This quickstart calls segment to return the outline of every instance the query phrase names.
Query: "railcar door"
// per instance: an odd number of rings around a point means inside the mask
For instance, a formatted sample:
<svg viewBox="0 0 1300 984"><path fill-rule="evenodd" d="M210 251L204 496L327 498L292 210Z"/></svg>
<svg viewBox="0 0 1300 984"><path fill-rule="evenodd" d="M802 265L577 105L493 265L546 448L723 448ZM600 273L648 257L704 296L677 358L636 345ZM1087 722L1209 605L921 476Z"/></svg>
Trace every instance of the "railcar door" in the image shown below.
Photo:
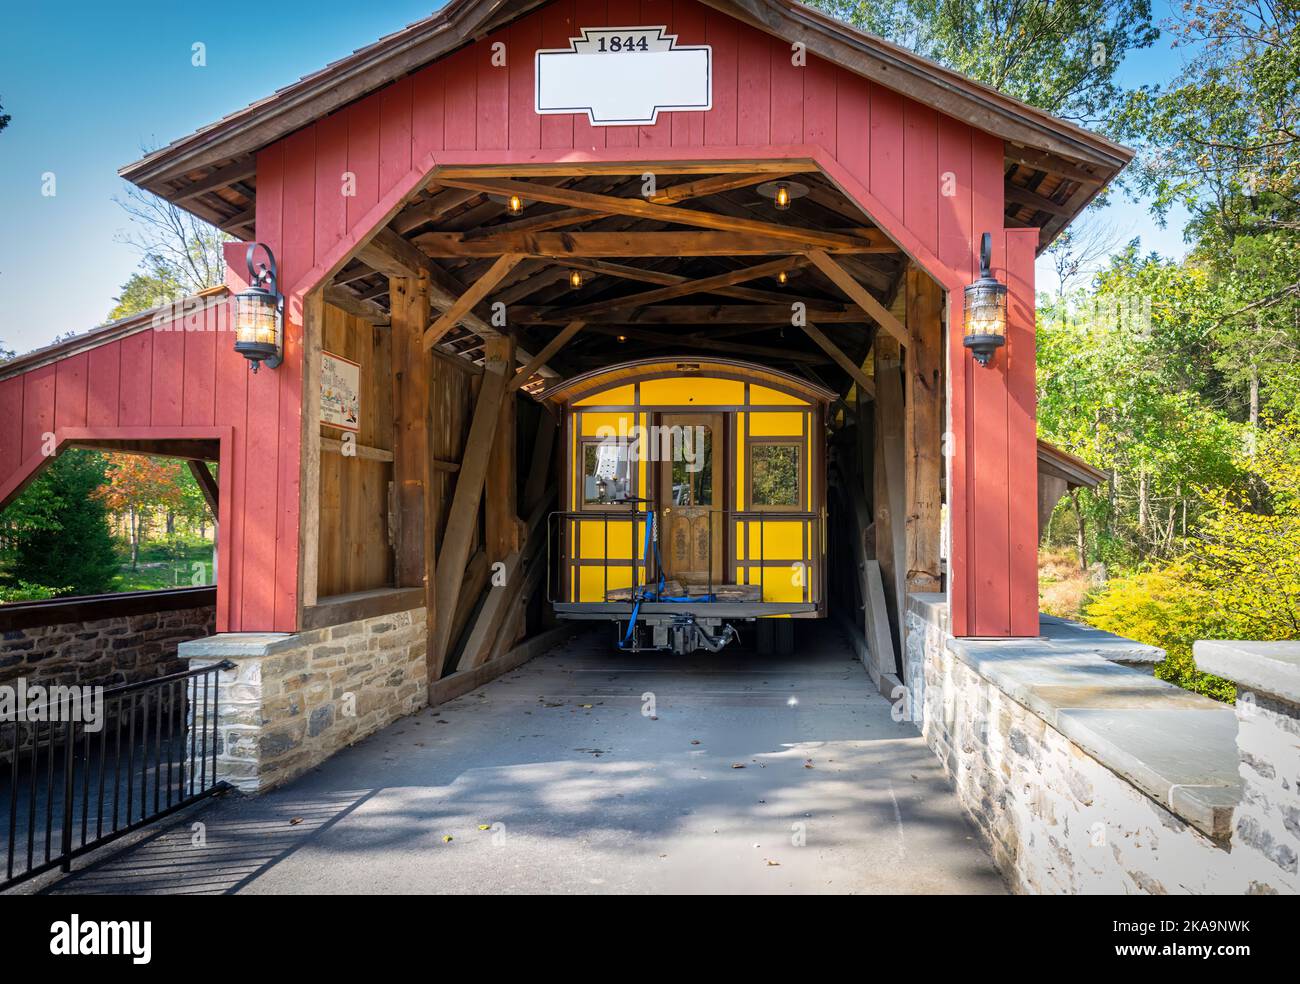
<svg viewBox="0 0 1300 984"><path fill-rule="evenodd" d="M658 505L660 513L660 549L667 574L684 585L719 584L723 579L722 559L725 526L721 510L725 497L725 456L723 452L723 413L703 414L662 414L660 420Z"/></svg>

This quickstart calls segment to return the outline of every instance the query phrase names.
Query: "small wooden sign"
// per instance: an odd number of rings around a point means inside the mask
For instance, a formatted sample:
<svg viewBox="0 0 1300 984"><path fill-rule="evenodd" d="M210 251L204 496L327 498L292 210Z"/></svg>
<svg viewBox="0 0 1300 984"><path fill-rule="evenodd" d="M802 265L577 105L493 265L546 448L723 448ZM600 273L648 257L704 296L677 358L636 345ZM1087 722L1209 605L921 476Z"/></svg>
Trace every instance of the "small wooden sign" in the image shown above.
<svg viewBox="0 0 1300 984"><path fill-rule="evenodd" d="M676 35L668 34L665 26L582 28L582 38L571 38L569 48L536 51L536 110L540 115L586 113L592 126L653 125L660 112L708 111L711 107L711 45L678 45Z"/></svg>
<svg viewBox="0 0 1300 984"><path fill-rule="evenodd" d="M359 398L360 364L328 352L321 352L320 419L323 424L355 433L359 430Z"/></svg>

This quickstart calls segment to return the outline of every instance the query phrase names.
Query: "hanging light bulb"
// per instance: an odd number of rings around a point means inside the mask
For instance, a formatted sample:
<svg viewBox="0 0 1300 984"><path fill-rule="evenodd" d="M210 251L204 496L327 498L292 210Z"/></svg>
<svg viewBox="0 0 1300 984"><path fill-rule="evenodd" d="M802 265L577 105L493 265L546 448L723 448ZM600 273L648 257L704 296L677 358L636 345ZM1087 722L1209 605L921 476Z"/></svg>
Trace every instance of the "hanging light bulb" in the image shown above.
<svg viewBox="0 0 1300 984"><path fill-rule="evenodd" d="M569 278L569 285L571 289L577 289L581 288L583 281L581 270L574 269L570 271Z"/></svg>
<svg viewBox="0 0 1300 984"><path fill-rule="evenodd" d="M511 216L517 216L521 215L524 209L524 203L522 198L516 194L512 194L509 198L508 203L508 211Z"/></svg>
<svg viewBox="0 0 1300 984"><path fill-rule="evenodd" d="M775 203L777 210L785 210L789 208L791 199L790 192L788 186L782 184L777 187L774 198Z"/></svg>
<svg viewBox="0 0 1300 984"><path fill-rule="evenodd" d="M786 270L781 270L778 274L776 279L779 285L783 286L787 284L790 276Z"/></svg>

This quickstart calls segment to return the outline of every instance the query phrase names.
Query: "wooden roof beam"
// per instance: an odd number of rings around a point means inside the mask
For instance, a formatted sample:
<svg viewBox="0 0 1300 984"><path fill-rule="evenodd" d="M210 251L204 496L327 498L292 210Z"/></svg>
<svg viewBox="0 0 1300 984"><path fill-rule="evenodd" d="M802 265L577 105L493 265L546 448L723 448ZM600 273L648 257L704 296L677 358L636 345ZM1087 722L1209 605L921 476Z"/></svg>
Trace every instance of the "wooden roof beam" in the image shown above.
<svg viewBox="0 0 1300 984"><path fill-rule="evenodd" d="M812 323L807 323L802 326L804 332L854 380L864 394L875 399L875 385L873 380L831 340Z"/></svg>
<svg viewBox="0 0 1300 984"><path fill-rule="evenodd" d="M586 324L580 319L571 322L551 339L536 356L518 371L508 386L508 391L512 392L526 385L550 359L554 357Z"/></svg>
<svg viewBox="0 0 1300 984"><path fill-rule="evenodd" d="M815 251L808 253L810 259L817 268L830 279L856 304L878 324L903 345L911 345L910 337L904 325L893 315L843 267L823 251Z"/></svg>
<svg viewBox="0 0 1300 984"><path fill-rule="evenodd" d="M590 324L619 325L696 325L719 324L792 325L792 312L789 304L770 304L730 305L702 304L698 305L663 305L643 307L633 311L611 310L588 314L585 320ZM517 324L546 324L563 323L573 319L574 307L515 308L510 315ZM865 324L868 320L857 307L836 307L830 304L824 309L806 311L808 319L826 323Z"/></svg>
<svg viewBox="0 0 1300 984"><path fill-rule="evenodd" d="M428 352L453 327L461 322L523 258L520 254L505 254L499 258L485 274L479 278L448 306L423 334L423 349Z"/></svg>
<svg viewBox="0 0 1300 984"><path fill-rule="evenodd" d="M654 290L598 302L573 309L572 317L582 317L599 313L647 306L659 302L693 294L709 293L748 281L770 276L808 262L805 257L785 257L762 264L696 280L683 278L677 283Z"/></svg>
<svg viewBox="0 0 1300 984"><path fill-rule="evenodd" d="M769 222L661 205L639 198L624 198L506 179L494 180L453 179L442 182L453 187L476 190L495 195L517 195L526 200L549 202L555 204L670 223L728 232L741 233L782 241L814 244L818 248L832 247L851 248L862 245L878 245L883 240L878 236L851 236L817 230L795 228Z"/></svg>
<svg viewBox="0 0 1300 984"><path fill-rule="evenodd" d="M493 257L509 252L563 259L571 257L636 257L735 256L774 255L808 251L820 248L817 242L792 243L787 239L764 238L744 233L713 231L681 232L555 232L524 234L499 234L467 241L462 233L426 233L417 235L414 240L428 256L442 258ZM892 244L876 244L858 240L860 244L826 249L827 253L894 254L900 251Z"/></svg>

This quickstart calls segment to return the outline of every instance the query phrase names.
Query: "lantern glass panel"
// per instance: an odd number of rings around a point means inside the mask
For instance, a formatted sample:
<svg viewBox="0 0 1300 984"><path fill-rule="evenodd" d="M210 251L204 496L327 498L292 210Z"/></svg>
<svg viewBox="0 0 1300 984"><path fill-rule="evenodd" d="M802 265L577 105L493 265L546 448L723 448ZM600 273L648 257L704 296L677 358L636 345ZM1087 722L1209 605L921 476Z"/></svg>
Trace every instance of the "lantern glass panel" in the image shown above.
<svg viewBox="0 0 1300 984"><path fill-rule="evenodd" d="M966 288L965 295L964 335L969 336L993 336L1004 337L1006 326L1006 307L1007 293L1004 285L995 282L987 284L978 283Z"/></svg>

